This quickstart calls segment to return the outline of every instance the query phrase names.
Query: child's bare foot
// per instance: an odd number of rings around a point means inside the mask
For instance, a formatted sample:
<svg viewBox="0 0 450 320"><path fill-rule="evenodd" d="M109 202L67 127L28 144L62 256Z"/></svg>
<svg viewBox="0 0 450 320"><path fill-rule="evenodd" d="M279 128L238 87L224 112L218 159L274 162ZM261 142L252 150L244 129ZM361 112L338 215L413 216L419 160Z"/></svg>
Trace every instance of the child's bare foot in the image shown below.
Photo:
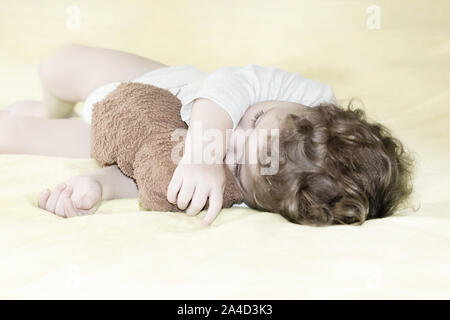
<svg viewBox="0 0 450 320"><path fill-rule="evenodd" d="M39 197L38 204L40 208L56 214L57 215L65 218L90 214L94 213L97 209L102 199L102 188L100 183L92 177L86 176L76 176L63 183L59 184L52 192L48 189L44 190Z"/></svg>

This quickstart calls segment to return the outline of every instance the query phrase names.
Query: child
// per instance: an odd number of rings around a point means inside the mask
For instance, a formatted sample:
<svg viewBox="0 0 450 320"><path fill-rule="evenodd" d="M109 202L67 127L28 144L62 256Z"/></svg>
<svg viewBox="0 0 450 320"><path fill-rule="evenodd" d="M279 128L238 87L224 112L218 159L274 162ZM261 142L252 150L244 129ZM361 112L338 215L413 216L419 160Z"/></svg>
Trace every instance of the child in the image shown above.
<svg viewBox="0 0 450 320"><path fill-rule="evenodd" d="M184 155L174 173L167 191L167 199L190 215L198 214L209 199L209 206L204 219L205 224L211 224L221 210L225 176L223 163L227 164L241 188L246 203L253 208L280 213L289 220L296 223L320 225L326 224L363 222L367 219L391 215L400 203L411 193L410 178L411 161L399 141L390 135L388 130L379 124L369 124L361 110L345 110L337 107L332 88L326 85L276 68L248 65L244 67L225 67L208 74L188 65L170 67L142 57L118 51L75 45L68 45L42 63L39 68L44 94L44 102L20 101L0 113L0 153L23 153L75 157L90 157L89 125L93 104L102 99L123 81L135 81L153 85L169 90L182 101L181 117L189 126ZM137 196L136 184L121 173L117 166L109 166L84 175L74 177L59 185L52 191L44 189L39 198L39 207L63 217L68 217L93 213L102 200ZM272 175L262 175L260 170L266 164L242 162L243 154L259 152L248 143L258 130L279 129L279 170ZM205 146L203 131L212 129L221 133L221 146L214 163L193 164L189 159ZM76 118L62 119L70 115L77 101L85 101L82 120ZM248 139L244 137L244 143L233 143L243 132L250 132ZM231 138L226 136L232 128Z"/></svg>

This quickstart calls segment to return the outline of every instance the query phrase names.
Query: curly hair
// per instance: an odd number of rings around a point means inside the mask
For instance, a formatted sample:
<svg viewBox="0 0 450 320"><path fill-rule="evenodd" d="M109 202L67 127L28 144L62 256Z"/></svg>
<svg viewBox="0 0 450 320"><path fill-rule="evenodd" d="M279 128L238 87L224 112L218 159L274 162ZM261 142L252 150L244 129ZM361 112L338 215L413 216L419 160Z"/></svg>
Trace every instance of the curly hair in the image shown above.
<svg viewBox="0 0 450 320"><path fill-rule="evenodd" d="M350 104L346 109L333 105L321 105L310 109L310 115L302 117L292 114L288 115L280 127L279 146L279 169L276 175L254 175L251 195L246 195L246 201L249 206L261 210L279 213L291 222L310 225L322 225L363 223L365 220L390 216L409 196L412 192L411 178L413 165L413 160L400 141L392 135L386 127L378 123L368 123L363 109L352 109Z"/></svg>

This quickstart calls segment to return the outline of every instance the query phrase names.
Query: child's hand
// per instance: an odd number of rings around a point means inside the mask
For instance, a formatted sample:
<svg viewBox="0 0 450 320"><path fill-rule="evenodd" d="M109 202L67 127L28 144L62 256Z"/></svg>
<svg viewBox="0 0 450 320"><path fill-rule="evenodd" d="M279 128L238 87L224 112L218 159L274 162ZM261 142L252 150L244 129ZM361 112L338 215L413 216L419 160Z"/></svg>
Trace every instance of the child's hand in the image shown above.
<svg viewBox="0 0 450 320"><path fill-rule="evenodd" d="M39 197L38 204L40 208L51 212L61 217L71 217L90 214L94 213L97 209L102 199L102 188L99 182L88 176L76 176L63 183L59 184L52 192L48 189L44 190Z"/></svg>
<svg viewBox="0 0 450 320"><path fill-rule="evenodd" d="M187 215L196 215L202 210L209 197L209 206L203 222L207 225L211 224L218 215L222 208L223 200L223 195L225 184L225 170L223 164L188 164L181 161L177 167L168 186L167 198L170 203L177 205L180 210L186 210Z"/></svg>

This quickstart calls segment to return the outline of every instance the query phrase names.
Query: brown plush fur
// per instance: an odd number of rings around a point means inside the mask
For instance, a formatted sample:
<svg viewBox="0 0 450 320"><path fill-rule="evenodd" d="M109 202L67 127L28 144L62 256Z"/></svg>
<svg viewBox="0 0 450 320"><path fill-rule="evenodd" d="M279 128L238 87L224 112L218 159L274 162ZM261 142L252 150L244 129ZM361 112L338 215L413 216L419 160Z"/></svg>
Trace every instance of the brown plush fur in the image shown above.
<svg viewBox="0 0 450 320"><path fill-rule="evenodd" d="M139 191L139 200L142 207L147 210L158 211L179 211L177 207L168 202L166 198L167 188L177 164L171 160L172 149L181 141L172 141L172 133L177 129L184 129L185 133L188 126L181 120L180 113L181 103L178 98L168 91L151 85L128 82L121 84L103 100L95 104L93 109L91 135L91 155L103 166L117 164L121 171L127 176L135 180ZM229 207L233 204L244 201L242 195L230 171L225 165L227 180L225 188L223 207Z"/></svg>

